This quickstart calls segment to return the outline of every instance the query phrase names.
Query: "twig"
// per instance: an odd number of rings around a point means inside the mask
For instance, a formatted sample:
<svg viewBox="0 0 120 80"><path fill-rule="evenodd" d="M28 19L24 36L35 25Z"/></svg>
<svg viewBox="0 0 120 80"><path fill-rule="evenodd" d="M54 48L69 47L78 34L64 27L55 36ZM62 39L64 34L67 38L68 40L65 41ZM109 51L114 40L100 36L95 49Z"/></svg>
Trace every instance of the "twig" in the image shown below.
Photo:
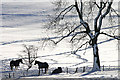
<svg viewBox="0 0 120 80"><path fill-rule="evenodd" d="M103 7L102 7L102 2L100 2L101 3L101 6L99 7L99 11L98 14L94 20L94 28L96 33L98 31L97 24L98 23L98 20L100 18L100 15L102 14L102 11L106 7L106 3L104 3ZM96 2L95 2L96 3ZM97 4L96 5L97 5Z"/></svg>
<svg viewBox="0 0 120 80"><path fill-rule="evenodd" d="M75 30L81 26L81 24L79 25L70 32L65 36L64 36L58 41L54 43L56 44L60 42L60 41L69 36L70 36L71 33L75 31Z"/></svg>
<svg viewBox="0 0 120 80"><path fill-rule="evenodd" d="M66 11L68 9L74 6L75 5L71 5L69 6L62 11L60 13L56 18L55 20L56 20L60 17L62 13Z"/></svg>
<svg viewBox="0 0 120 80"><path fill-rule="evenodd" d="M93 2L99 9L100 7L96 2Z"/></svg>
<svg viewBox="0 0 120 80"><path fill-rule="evenodd" d="M63 19L66 14L71 11L74 6L73 6L66 12L65 12L62 18Z"/></svg>
<svg viewBox="0 0 120 80"><path fill-rule="evenodd" d="M115 9L111 7L111 10L114 11L117 16L120 17L120 15L114 10Z"/></svg>
<svg viewBox="0 0 120 80"><path fill-rule="evenodd" d="M78 48L74 51L74 54L81 48L88 43L90 42L88 41L83 44Z"/></svg>
<svg viewBox="0 0 120 80"><path fill-rule="evenodd" d="M86 31L82 31L80 32L76 32L71 39L70 42L74 41L73 40L77 35L82 33L86 33ZM83 36L78 40L80 40L88 35L85 35Z"/></svg>
<svg viewBox="0 0 120 80"><path fill-rule="evenodd" d="M113 36L109 34L103 32L99 33L102 34L106 35L115 39L120 40L120 36Z"/></svg>
<svg viewBox="0 0 120 80"><path fill-rule="evenodd" d="M106 12L102 15L101 16L99 20L99 24L98 29L100 31L102 24L103 17L104 19L109 12L110 12L111 6L113 2L112 3L113 0L110 2L108 2L108 4Z"/></svg>

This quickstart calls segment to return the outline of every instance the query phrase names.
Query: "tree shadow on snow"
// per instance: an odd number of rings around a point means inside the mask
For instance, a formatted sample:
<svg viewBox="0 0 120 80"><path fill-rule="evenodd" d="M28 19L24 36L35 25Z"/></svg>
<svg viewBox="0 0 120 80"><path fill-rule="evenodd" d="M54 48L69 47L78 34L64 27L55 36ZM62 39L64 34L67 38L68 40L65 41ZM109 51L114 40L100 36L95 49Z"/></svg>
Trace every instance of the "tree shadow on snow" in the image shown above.
<svg viewBox="0 0 120 80"><path fill-rule="evenodd" d="M91 74L92 73L97 72L95 71L90 71L86 73L81 75L82 76L86 76Z"/></svg>

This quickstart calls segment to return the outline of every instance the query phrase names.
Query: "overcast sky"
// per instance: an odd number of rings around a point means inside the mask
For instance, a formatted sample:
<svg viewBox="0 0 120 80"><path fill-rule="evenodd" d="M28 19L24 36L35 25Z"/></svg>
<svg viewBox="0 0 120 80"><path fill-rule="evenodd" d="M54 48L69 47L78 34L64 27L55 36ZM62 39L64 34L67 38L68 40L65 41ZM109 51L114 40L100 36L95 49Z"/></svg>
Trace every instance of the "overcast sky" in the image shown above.
<svg viewBox="0 0 120 80"><path fill-rule="evenodd" d="M51 2L56 0L1 0L1 2ZM117 10L118 8L118 4L119 0L113 0L114 2L112 6L114 6ZM74 3L74 0L66 0L70 2L71 1L72 2L73 1ZM89 0L82 0L83 1L91 1ZM95 1L99 1L101 0L97 0ZM81 1L79 0L77 0L79 1Z"/></svg>
<svg viewBox="0 0 120 80"><path fill-rule="evenodd" d="M53 1L55 0L0 0L3 2L46 2ZM120 0L115 0L113 1L118 2ZM70 1L75 1L73 0L67 0ZM82 0L85 1L89 1L87 0ZM100 0L96 0L98 1ZM78 0L78 1L79 1L80 0Z"/></svg>

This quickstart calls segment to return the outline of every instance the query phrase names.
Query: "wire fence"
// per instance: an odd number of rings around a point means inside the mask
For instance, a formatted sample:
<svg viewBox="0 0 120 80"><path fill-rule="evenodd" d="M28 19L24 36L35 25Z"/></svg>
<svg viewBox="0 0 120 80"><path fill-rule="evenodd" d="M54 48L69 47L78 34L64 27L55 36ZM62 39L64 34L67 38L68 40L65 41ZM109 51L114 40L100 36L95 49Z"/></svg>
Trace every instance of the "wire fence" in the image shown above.
<svg viewBox="0 0 120 80"><path fill-rule="evenodd" d="M20 69L15 71L9 71L11 70L7 71L2 71L2 78L6 78L4 79L9 78L17 78L24 77L35 76L39 76L38 72L39 74L39 70L38 69L30 70L28 72L25 70ZM67 67L62 67L62 73L71 74L77 73L81 73L88 72L92 70L92 67L88 66L83 66L85 67L79 67L73 68L69 67L71 68ZM101 66L101 71L107 71L120 70L120 66L103 66L105 65ZM56 67L52 68L49 68L47 74L45 75L51 75L52 71L56 69ZM41 71L40 76L44 75L44 72L43 74Z"/></svg>

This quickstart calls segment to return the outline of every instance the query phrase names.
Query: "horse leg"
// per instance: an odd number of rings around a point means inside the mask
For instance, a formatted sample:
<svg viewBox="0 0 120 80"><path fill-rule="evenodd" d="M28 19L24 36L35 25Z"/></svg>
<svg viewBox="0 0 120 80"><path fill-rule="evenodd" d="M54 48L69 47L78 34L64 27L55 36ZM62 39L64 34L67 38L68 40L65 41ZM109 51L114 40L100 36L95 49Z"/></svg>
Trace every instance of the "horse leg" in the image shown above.
<svg viewBox="0 0 120 80"><path fill-rule="evenodd" d="M46 67L45 69L45 75L46 73Z"/></svg>
<svg viewBox="0 0 120 80"><path fill-rule="evenodd" d="M18 66L15 66L15 70L19 69L18 68Z"/></svg>
<svg viewBox="0 0 120 80"><path fill-rule="evenodd" d="M40 75L40 69L39 67L39 71L38 75Z"/></svg>
<svg viewBox="0 0 120 80"><path fill-rule="evenodd" d="M47 68L45 68L45 75L47 71Z"/></svg>
<svg viewBox="0 0 120 80"><path fill-rule="evenodd" d="M46 68L46 73L48 73L48 68Z"/></svg>
<svg viewBox="0 0 120 80"><path fill-rule="evenodd" d="M12 71L13 71L13 66L10 66Z"/></svg>
<svg viewBox="0 0 120 80"><path fill-rule="evenodd" d="M45 74L48 73L48 68L45 68Z"/></svg>
<svg viewBox="0 0 120 80"><path fill-rule="evenodd" d="M43 69L42 67L41 71L42 69L41 73L42 72L43 75Z"/></svg>

